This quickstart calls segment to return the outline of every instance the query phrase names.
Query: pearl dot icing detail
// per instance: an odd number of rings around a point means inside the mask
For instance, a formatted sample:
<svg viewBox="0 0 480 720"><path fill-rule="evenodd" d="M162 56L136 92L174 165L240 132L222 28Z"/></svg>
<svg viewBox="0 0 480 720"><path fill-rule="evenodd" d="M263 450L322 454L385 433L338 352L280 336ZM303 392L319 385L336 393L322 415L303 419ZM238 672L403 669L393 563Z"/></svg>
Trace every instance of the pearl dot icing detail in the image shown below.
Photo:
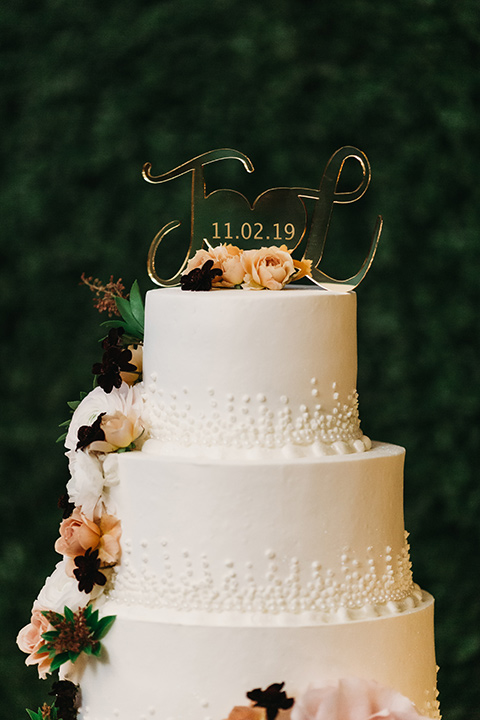
<svg viewBox="0 0 480 720"><path fill-rule="evenodd" d="M277 560L275 550L268 547L264 553L265 561L244 563L245 573L238 568L234 558L225 558L222 571L216 562L214 569L203 552L199 557L192 551L175 552L171 549L169 555L175 558L179 555L184 560L174 563L177 572L172 573L172 564L165 562L163 574L157 575L149 570L147 561L139 567L121 564L117 572L114 585L108 592L109 598L115 605L142 606L154 609L174 609L185 612L199 611L214 612L256 612L269 614L315 612L326 619L347 612L347 618L355 619L365 608L384 607L374 612L401 612L406 603L419 601L418 593L412 579L408 545L405 538L404 548L387 563L383 559L387 554L387 548L369 548L361 561L351 550L345 549L340 558L340 571L336 572L331 568L325 568L318 559L303 564L296 558Z"/></svg>
<svg viewBox="0 0 480 720"><path fill-rule="evenodd" d="M171 397L179 398L176 403L162 399L163 391L152 382L145 392L145 418L150 430L151 437L166 444L184 447L220 447L240 449L285 449L295 446L307 447L315 445L317 455L319 446L323 448L323 454L340 454L362 452L371 448L371 442L360 430L357 392L353 390L342 396L334 382L330 397L323 396L315 385L316 379L312 378L305 389L304 401L295 405L286 394L271 399L266 393L244 394L238 402L233 393L227 393L221 400L213 387L205 389L205 400L201 405L201 411L195 412L195 406L191 401L189 388L184 387L181 393L170 392ZM309 404L313 398L315 404Z"/></svg>

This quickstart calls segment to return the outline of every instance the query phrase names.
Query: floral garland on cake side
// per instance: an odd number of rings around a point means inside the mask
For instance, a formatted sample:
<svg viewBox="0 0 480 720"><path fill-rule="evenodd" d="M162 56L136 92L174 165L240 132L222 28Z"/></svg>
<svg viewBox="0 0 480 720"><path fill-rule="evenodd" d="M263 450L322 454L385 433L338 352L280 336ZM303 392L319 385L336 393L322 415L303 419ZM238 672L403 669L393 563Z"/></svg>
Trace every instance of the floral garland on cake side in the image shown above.
<svg viewBox="0 0 480 720"><path fill-rule="evenodd" d="M26 665L36 665L41 680L60 668L67 674L69 663L75 663L81 654L98 656L102 648L101 641L115 620L115 616L99 617L98 605L121 555L121 523L110 500L110 488L117 483L116 454L140 448L149 433L142 418L142 358L144 306L137 283L133 285L128 297L116 294L124 289L120 281L103 286L100 281L82 276L82 281L96 293L96 309L118 315L119 319L103 323L111 328L102 342L103 358L93 365L94 387L90 393L82 393L80 400L68 403L73 416L62 425L66 431L59 439L65 443L70 475L65 494L58 502L63 515L54 549L63 557L46 581L33 605L30 623L19 632L16 644L27 654ZM56 699L52 705L44 704L37 712L26 710L32 720L75 720L78 688L66 679L53 684ZM70 702L61 701L54 688L61 689L62 698L68 697Z"/></svg>

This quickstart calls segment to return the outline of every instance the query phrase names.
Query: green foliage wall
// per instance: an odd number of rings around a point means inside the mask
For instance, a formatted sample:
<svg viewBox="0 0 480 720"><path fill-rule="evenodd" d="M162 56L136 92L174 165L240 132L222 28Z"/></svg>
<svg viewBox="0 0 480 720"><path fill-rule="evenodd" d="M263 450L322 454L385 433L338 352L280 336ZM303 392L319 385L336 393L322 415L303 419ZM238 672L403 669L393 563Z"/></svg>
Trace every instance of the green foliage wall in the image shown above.
<svg viewBox="0 0 480 720"><path fill-rule="evenodd" d="M235 187L252 197L272 186L318 186L327 159L340 145L354 144L366 152L374 169L371 187L361 203L335 210L325 262L345 275L356 269L379 211L385 217L385 229L375 264L359 292L359 385L362 425L368 435L407 446L406 513L416 580L436 596L436 627L440 698L445 719L480 719L479 484L476 463L479 446L480 163L478 122L480 97L480 16L477 0L342 0L244 0L161 0L80 0L8 0L0 6L1 239L0 252L4 384L0 435L2 468L0 564L0 676L4 713L22 719L25 706L36 708L46 695L14 643L17 630L28 622L31 603L57 560L53 548L59 519L55 504L68 479L66 462L55 440L67 412L66 402L91 385L90 365L98 359L98 321L87 290L78 286L81 272L105 279L121 276L128 287L135 278L148 290L144 261L152 237L168 220L188 218L189 178L160 186L145 185L139 172L148 160L159 174L209 149L231 146L248 154L257 169L247 180L242 169L223 163L207 172L208 188ZM174 248L164 261L173 270L177 261Z"/></svg>

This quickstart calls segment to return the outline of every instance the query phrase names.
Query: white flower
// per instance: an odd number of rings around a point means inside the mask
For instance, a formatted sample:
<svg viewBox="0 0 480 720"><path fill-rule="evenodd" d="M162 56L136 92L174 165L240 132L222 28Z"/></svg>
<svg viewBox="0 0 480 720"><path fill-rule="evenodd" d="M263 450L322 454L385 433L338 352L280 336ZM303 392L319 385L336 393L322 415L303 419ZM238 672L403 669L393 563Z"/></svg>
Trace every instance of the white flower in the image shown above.
<svg viewBox="0 0 480 720"><path fill-rule="evenodd" d="M111 393L106 393L99 385L85 397L74 411L65 442L67 450L76 450L78 439L78 431L81 426L91 426L101 413L108 415L114 415L118 412L135 422L140 422L143 405L142 397L143 387L142 382L131 386L123 382L119 389L114 388Z"/></svg>
<svg viewBox="0 0 480 720"><path fill-rule="evenodd" d="M70 502L74 503L76 507L81 506L82 511L87 518L91 520L101 514L102 497L104 484L104 478L101 460L96 456L88 453L72 450L67 453L69 461L69 469L71 474L71 478L67 484L67 491Z"/></svg>
<svg viewBox="0 0 480 720"><path fill-rule="evenodd" d="M118 465L118 455L114 454L109 454L104 458L103 465L104 483L104 487L110 487L115 486L119 484Z"/></svg>
<svg viewBox="0 0 480 720"><path fill-rule="evenodd" d="M33 610L49 610L63 614L65 605L75 612L80 608L85 607L92 597L84 592L79 591L76 579L66 575L66 560L64 559L57 564L53 573L48 577L33 606Z"/></svg>

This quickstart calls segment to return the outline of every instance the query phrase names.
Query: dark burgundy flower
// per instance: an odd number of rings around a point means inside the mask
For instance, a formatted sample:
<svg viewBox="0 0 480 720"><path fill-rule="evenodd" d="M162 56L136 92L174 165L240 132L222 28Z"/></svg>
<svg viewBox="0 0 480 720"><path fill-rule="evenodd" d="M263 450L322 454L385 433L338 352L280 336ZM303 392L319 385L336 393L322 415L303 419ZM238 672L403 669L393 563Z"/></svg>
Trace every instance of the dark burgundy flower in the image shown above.
<svg viewBox="0 0 480 720"><path fill-rule="evenodd" d="M280 683L275 683L271 685L265 690L258 688L246 693L247 697L254 702L254 706L262 707L266 709L267 717L268 720L274 720L280 709L289 709L293 706L294 702L293 698L288 698L284 690L283 692L284 682Z"/></svg>
<svg viewBox="0 0 480 720"><path fill-rule="evenodd" d="M88 593L92 592L93 588L96 584L103 586L106 582L106 576L100 572L100 560L98 557L98 550L93 551L90 547L84 555L77 556L74 560L76 567L73 571L73 573L78 582L79 590Z"/></svg>
<svg viewBox="0 0 480 720"><path fill-rule="evenodd" d="M102 342L102 349L107 350L112 347L122 347L122 337L124 333L124 329L121 327L115 327L110 329L107 335Z"/></svg>
<svg viewBox="0 0 480 720"><path fill-rule="evenodd" d="M119 388L122 383L121 372L135 372L137 369L135 365L129 362L132 358L132 352L127 348L123 347L122 342L123 328L112 328L102 343L104 351L101 363L95 363L92 368L92 373L98 376L97 381L100 386L106 393L110 393L114 387Z"/></svg>
<svg viewBox="0 0 480 720"><path fill-rule="evenodd" d="M62 519L66 519L70 517L75 507L74 503L71 503L67 494L65 492L59 499L57 504L59 509L62 510Z"/></svg>
<svg viewBox="0 0 480 720"><path fill-rule="evenodd" d="M78 441L76 446L76 450L82 450L90 445L94 441L105 441L105 433L100 427L102 419L105 413L101 413L91 426L81 426L77 432Z"/></svg>
<svg viewBox="0 0 480 720"><path fill-rule="evenodd" d="M214 260L208 260L200 267L195 268L188 273L181 276L181 290L202 291L207 291L211 289L212 285L212 280L217 276L222 275L222 271L217 268L213 268Z"/></svg>
<svg viewBox="0 0 480 720"><path fill-rule="evenodd" d="M78 715L77 710L77 706L78 686L71 682L66 680L60 680L53 683L52 690L49 694L55 697L54 707L57 709L59 720L76 720Z"/></svg>

